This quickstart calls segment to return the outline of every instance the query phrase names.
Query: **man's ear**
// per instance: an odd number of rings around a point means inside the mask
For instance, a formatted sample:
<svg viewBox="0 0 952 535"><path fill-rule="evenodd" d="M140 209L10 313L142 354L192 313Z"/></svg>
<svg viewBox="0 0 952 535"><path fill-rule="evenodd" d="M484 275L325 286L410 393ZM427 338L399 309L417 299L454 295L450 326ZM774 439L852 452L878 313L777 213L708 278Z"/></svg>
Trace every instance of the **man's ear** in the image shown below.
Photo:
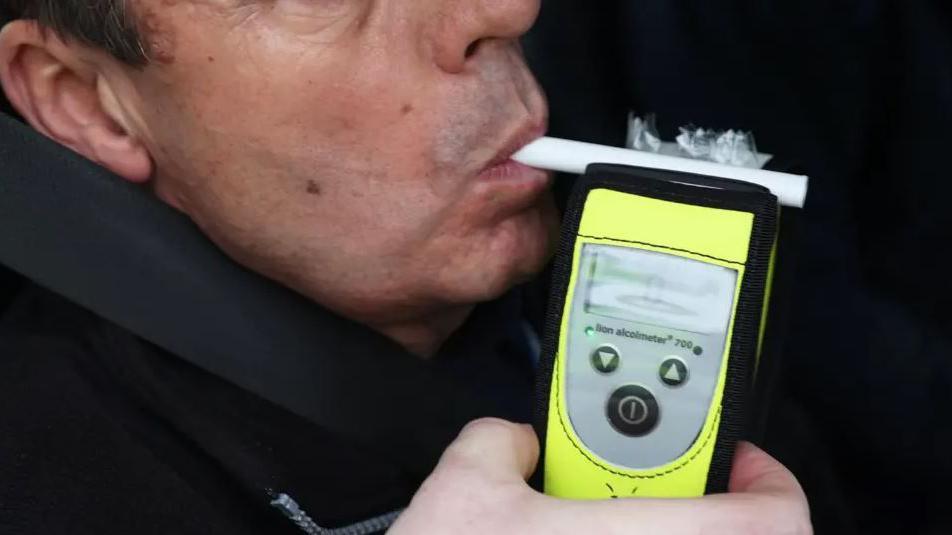
<svg viewBox="0 0 952 535"><path fill-rule="evenodd" d="M132 131L124 116L115 89L96 61L107 61L92 58L97 55L79 43L67 43L53 31L45 31L34 21L19 20L10 23L0 30L0 82L14 108L39 132L132 182L147 182L152 175L153 165L148 149Z"/></svg>

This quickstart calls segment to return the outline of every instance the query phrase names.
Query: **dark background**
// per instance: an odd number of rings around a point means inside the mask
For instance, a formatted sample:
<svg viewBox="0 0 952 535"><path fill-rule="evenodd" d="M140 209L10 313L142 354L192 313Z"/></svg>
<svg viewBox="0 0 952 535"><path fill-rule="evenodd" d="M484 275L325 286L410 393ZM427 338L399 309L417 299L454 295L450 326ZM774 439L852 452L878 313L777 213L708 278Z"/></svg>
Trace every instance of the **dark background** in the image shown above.
<svg viewBox="0 0 952 535"><path fill-rule="evenodd" d="M799 163L812 180L798 251L794 306L783 362L780 405L772 409L765 446L796 472L811 498L817 533L952 533L948 482L952 474L952 292L947 251L952 235L952 171L952 2L912 0L599 0L544 0L541 19L525 46L552 105L551 135L618 145L625 143L627 110L657 113L663 139L673 140L681 124L753 130L759 149Z"/></svg>

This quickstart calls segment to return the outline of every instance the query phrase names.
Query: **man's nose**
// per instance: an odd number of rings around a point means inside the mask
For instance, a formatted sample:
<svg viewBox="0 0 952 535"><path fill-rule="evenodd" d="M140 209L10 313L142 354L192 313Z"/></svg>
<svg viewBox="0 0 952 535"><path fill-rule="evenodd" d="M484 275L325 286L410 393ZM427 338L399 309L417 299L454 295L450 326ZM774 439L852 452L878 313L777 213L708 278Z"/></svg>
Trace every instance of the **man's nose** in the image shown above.
<svg viewBox="0 0 952 535"><path fill-rule="evenodd" d="M509 40L516 39L528 31L535 21L539 11L540 0L437 0L436 4L439 14L434 21L435 29L433 46L434 60L441 69L449 73L455 74L464 70L468 61L478 54L483 44L495 40Z"/></svg>

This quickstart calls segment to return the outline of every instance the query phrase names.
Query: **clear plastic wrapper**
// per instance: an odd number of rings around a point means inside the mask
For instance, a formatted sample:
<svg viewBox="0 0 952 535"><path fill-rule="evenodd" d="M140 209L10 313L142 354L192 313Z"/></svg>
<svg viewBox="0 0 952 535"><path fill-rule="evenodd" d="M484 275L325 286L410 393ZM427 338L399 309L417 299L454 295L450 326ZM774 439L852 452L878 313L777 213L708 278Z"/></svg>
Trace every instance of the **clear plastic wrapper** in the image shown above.
<svg viewBox="0 0 952 535"><path fill-rule="evenodd" d="M759 165L755 143L752 133L729 130L716 136L711 148L710 159L719 163L743 167L753 167Z"/></svg>
<svg viewBox="0 0 952 535"><path fill-rule="evenodd" d="M689 125L680 128L681 133L677 138L678 146L683 154L692 158L712 161L733 166L758 168L761 164L752 132L745 132L732 129L720 132Z"/></svg>
<svg viewBox="0 0 952 535"><path fill-rule="evenodd" d="M649 114L641 118L632 111L629 115L628 139L626 144L627 148L643 151L658 153L662 147L662 142L656 126L656 116L653 114Z"/></svg>
<svg viewBox="0 0 952 535"><path fill-rule="evenodd" d="M708 129L691 124L679 128L680 133L674 143L663 141L659 133L655 114L640 116L630 111L628 118L628 133L626 148L653 153L714 162L727 165L757 169L762 167L770 159L770 155L758 153L754 137L752 132L733 129L723 131Z"/></svg>
<svg viewBox="0 0 952 535"><path fill-rule="evenodd" d="M691 158L700 159L710 159L712 148L716 138L716 132L698 127L694 125L689 125L680 128L680 133L676 139L681 151Z"/></svg>

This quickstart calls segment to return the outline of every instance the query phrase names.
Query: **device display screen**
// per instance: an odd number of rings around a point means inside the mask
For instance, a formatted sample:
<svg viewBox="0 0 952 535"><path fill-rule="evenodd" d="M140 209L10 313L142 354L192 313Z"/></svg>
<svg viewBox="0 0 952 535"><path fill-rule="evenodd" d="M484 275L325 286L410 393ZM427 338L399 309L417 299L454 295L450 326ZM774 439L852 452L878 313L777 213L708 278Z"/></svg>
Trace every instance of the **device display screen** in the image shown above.
<svg viewBox="0 0 952 535"><path fill-rule="evenodd" d="M669 254L632 248L593 244L586 244L583 249L582 265L589 266L584 302L585 313L665 328L707 335L722 334L728 330L737 278L736 270Z"/></svg>

